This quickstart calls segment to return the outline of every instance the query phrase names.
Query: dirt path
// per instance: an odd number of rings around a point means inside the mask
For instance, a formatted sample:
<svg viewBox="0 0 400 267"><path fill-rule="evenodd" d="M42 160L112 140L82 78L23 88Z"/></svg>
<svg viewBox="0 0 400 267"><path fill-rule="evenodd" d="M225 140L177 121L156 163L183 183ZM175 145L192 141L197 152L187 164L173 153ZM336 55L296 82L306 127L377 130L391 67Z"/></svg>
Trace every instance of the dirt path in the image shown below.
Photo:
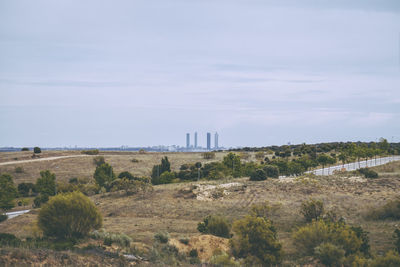
<svg viewBox="0 0 400 267"><path fill-rule="evenodd" d="M27 160L12 161L0 163L0 166L16 164L27 163L41 161L49 161L53 160L69 158L83 157L87 157L90 155L73 155L69 156L60 156L43 158Z"/></svg>

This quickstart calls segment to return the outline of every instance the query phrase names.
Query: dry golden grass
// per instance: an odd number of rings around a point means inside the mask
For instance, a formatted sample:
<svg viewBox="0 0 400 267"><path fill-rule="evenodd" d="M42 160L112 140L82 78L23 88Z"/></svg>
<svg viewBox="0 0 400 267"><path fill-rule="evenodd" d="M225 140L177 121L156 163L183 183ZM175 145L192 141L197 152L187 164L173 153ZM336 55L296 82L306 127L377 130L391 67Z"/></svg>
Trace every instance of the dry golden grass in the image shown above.
<svg viewBox="0 0 400 267"><path fill-rule="evenodd" d="M292 231L304 223L302 216L299 211L301 202L311 197L323 200L326 209L335 211L339 216L343 216L349 224L361 225L369 233L371 248L374 253L383 252L393 247L392 233L399 221L371 221L364 217L369 209L383 205L387 201L399 196L398 190L400 186L400 163L392 163L394 171L387 175L387 166L381 166L382 176L378 179L364 179L360 177L341 177L337 176L289 179L284 180L272 179L260 182L252 182L245 178L217 181L201 181L202 184L220 184L234 181L244 184L244 190L231 191L229 195L210 201L201 201L194 198L186 198L181 189L189 189L198 182L162 185L155 186L153 193L144 197L137 195L126 197L115 193L92 196L92 200L97 203L104 217L104 229L109 232L122 232L129 235L137 242L150 245L156 232L163 231L168 231L174 239L178 239L183 237L192 238L199 236L196 224L209 214L218 214L226 216L231 220L239 218L249 212L250 207L254 204L268 202L272 205L278 204L280 207L271 217L277 227L279 236L286 254L290 256L295 252L291 239ZM152 166L158 163L163 156L168 156L172 164L172 169L177 170L182 163L206 162L201 157L201 153L148 153L143 155L136 153L102 153L106 160L114 166L116 173L123 171L129 171L137 175L149 175ZM53 162L40 162L24 164L25 176L14 175L16 181L34 181L38 176L39 170L48 169L55 172L58 179L64 180L76 176L92 177L95 168L92 157L57 160ZM1 224L2 232L14 233L21 237L30 235L29 228L24 226L35 220L36 214L25 214ZM217 161L222 159L224 153L217 153ZM131 163L132 158L138 159L139 163ZM1 166L0 171L4 171L6 166Z"/></svg>

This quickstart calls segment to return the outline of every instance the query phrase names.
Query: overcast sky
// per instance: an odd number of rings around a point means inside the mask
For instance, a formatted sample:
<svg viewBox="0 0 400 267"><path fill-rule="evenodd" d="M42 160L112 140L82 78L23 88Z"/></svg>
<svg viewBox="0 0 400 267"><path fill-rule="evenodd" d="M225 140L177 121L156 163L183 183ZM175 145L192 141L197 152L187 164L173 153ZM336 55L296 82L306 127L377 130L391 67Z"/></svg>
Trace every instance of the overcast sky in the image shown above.
<svg viewBox="0 0 400 267"><path fill-rule="evenodd" d="M220 133L220 146L259 146L275 144L334 141L374 140L382 136L400 142L400 0L336 0L273 1L259 0L150 0L137 1L3 0L0 4L0 146L118 146L122 145L137 146L178 144L185 145L185 133L199 131L199 143L204 146L207 131Z"/></svg>

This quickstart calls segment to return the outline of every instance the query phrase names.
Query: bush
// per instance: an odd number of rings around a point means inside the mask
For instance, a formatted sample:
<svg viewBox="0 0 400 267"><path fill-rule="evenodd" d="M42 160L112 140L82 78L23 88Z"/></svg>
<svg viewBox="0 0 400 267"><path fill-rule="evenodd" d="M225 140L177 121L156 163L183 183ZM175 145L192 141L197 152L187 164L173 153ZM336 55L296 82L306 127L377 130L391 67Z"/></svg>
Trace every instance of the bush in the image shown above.
<svg viewBox="0 0 400 267"><path fill-rule="evenodd" d="M113 243L115 243L123 247L130 247L130 243L133 242L131 238L125 234L121 233L111 233L103 231L94 230L90 235L93 239L99 239L103 240L103 244L109 246Z"/></svg>
<svg viewBox="0 0 400 267"><path fill-rule="evenodd" d="M214 251L213 255L210 260L211 261L209 262L215 266L228 267L236 266L240 266L240 264L239 263L234 261L234 260L230 255L225 252L220 250L215 250L217 251Z"/></svg>
<svg viewBox="0 0 400 267"><path fill-rule="evenodd" d="M385 256L375 258L371 263L369 266L372 267L396 267L400 266L400 255L393 251L388 251Z"/></svg>
<svg viewBox="0 0 400 267"><path fill-rule="evenodd" d="M172 182L175 178L175 174L171 172L167 171L166 171L162 173L158 181L154 180L153 179L153 184L167 184Z"/></svg>
<svg viewBox="0 0 400 267"><path fill-rule="evenodd" d="M154 237L155 240L161 243L167 243L169 240L169 236L168 232L159 232L155 234Z"/></svg>
<svg viewBox="0 0 400 267"><path fill-rule="evenodd" d="M1 175L0 176L0 209L4 210L8 210L14 207L15 205L14 201L17 195L17 189L15 188L12 176L8 174L3 174Z"/></svg>
<svg viewBox="0 0 400 267"><path fill-rule="evenodd" d="M132 158L131 161L133 163L137 163L140 161L138 159L134 158Z"/></svg>
<svg viewBox="0 0 400 267"><path fill-rule="evenodd" d="M234 234L230 241L230 245L234 256L238 258L247 258L254 263L259 263L265 266L278 265L282 259L282 247L276 236L276 231L272 224L272 222L263 218L251 216L249 215L242 219L235 221L232 227Z"/></svg>
<svg viewBox="0 0 400 267"><path fill-rule="evenodd" d="M94 149L92 150L82 150L81 152L82 154L93 155L97 155L99 154L99 150L98 149Z"/></svg>
<svg viewBox="0 0 400 267"><path fill-rule="evenodd" d="M398 253L400 253L400 229L395 229L394 233L395 243L395 248Z"/></svg>
<svg viewBox="0 0 400 267"><path fill-rule="evenodd" d="M94 178L96 182L96 184L100 186L101 187L105 187L107 191L109 191L111 187L111 183L116 179L115 172L114 174L112 166L107 163L104 163L99 166L97 166L94 174Z"/></svg>
<svg viewBox="0 0 400 267"><path fill-rule="evenodd" d="M46 194L40 194L39 196L35 197L34 202L33 200L34 204L34 207L37 208L41 207L43 203L44 204L45 203L49 200L49 196Z"/></svg>
<svg viewBox="0 0 400 267"><path fill-rule="evenodd" d="M311 222L313 220L317 220L323 215L324 211L323 202L319 200L310 199L310 200L303 202L301 206L301 215L302 213L304 217L307 222Z"/></svg>
<svg viewBox="0 0 400 267"><path fill-rule="evenodd" d="M15 247L20 245L21 241L21 240L14 235L13 234L5 233L0 233L0 245L3 246L13 246Z"/></svg>
<svg viewBox="0 0 400 267"><path fill-rule="evenodd" d="M260 169L253 171L251 175L250 176L250 181L262 181L267 179L267 177L265 171L261 169Z"/></svg>
<svg viewBox="0 0 400 267"><path fill-rule="evenodd" d="M203 154L202 152L203 159L214 159L215 157L215 152L204 152Z"/></svg>
<svg viewBox="0 0 400 267"><path fill-rule="evenodd" d="M14 170L15 172L16 173L23 173L24 171L23 167L19 166L17 168L16 166Z"/></svg>
<svg viewBox="0 0 400 267"><path fill-rule="evenodd" d="M0 222L2 222L6 220L7 220L8 216L4 214L0 214Z"/></svg>
<svg viewBox="0 0 400 267"><path fill-rule="evenodd" d="M342 266L341 262L342 263L344 259L345 253L345 251L341 248L333 244L329 243L322 243L322 244L314 248L314 253L316 256L316 258L320 260L320 262L327 266Z"/></svg>
<svg viewBox="0 0 400 267"><path fill-rule="evenodd" d="M60 194L54 197L45 205L40 210L38 218L38 225L43 232L45 236L55 237L60 239L71 238L78 238L86 236L91 230L100 228L102 224L102 217L96 206L92 202L90 199L79 192L72 192L74 193Z"/></svg>
<svg viewBox="0 0 400 267"><path fill-rule="evenodd" d="M18 193L20 196L27 197L31 196L32 194L36 192L36 189L34 184L32 183L19 183L17 189L18 189Z"/></svg>
<svg viewBox="0 0 400 267"><path fill-rule="evenodd" d="M74 178L70 178L69 181L70 184L78 184L78 178L76 177L72 177Z"/></svg>
<svg viewBox="0 0 400 267"><path fill-rule="evenodd" d="M48 170L44 171L40 172L41 177L37 179L35 187L37 191L41 194L45 194L46 195L51 196L55 195L56 191L56 177L54 173L52 173Z"/></svg>
<svg viewBox="0 0 400 267"><path fill-rule="evenodd" d="M384 205L381 207L374 209L373 209L367 214L367 218L375 220L383 220L388 219L399 220L400 218L400 198L397 199L389 201Z"/></svg>
<svg viewBox="0 0 400 267"><path fill-rule="evenodd" d="M36 155L37 154L41 153L41 148L39 147L34 147L33 151Z"/></svg>
<svg viewBox="0 0 400 267"><path fill-rule="evenodd" d="M198 251L196 249L192 249L191 251L190 249L189 255L190 257L194 257L197 258L198 256Z"/></svg>
<svg viewBox="0 0 400 267"><path fill-rule="evenodd" d="M210 216L205 217L202 222L199 223L197 228L199 232L206 234L209 234L221 237L228 238L230 237L230 230L231 226L227 219L225 217L213 215L208 215Z"/></svg>
<svg viewBox="0 0 400 267"><path fill-rule="evenodd" d="M20 150L23 151L29 151L29 148L25 147L24 147Z"/></svg>
<svg viewBox="0 0 400 267"><path fill-rule="evenodd" d="M357 236L357 233L348 226L342 221L338 222L331 222L322 220L318 220L299 228L293 235L294 243L300 253L303 254L313 256L315 255L315 248L323 243L330 243L337 246L345 251L346 255L355 253L360 251L363 242L362 239Z"/></svg>
<svg viewBox="0 0 400 267"><path fill-rule="evenodd" d="M267 177L275 178L279 178L279 168L277 166L271 165L265 165L263 168L263 169L265 172Z"/></svg>
<svg viewBox="0 0 400 267"><path fill-rule="evenodd" d="M378 178L378 173L373 170L372 170L368 168L362 168L358 170L359 173L365 176L365 178Z"/></svg>
<svg viewBox="0 0 400 267"><path fill-rule="evenodd" d="M93 158L93 161L96 166L99 166L105 163L105 160L103 156L97 156Z"/></svg>

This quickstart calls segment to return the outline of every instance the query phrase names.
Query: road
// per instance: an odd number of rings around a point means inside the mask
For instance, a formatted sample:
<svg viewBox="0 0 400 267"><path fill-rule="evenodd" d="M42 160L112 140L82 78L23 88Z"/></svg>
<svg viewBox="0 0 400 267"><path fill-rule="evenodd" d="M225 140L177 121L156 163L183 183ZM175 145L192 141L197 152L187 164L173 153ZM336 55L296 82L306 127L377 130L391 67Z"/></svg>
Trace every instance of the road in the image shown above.
<svg viewBox="0 0 400 267"><path fill-rule="evenodd" d="M8 216L8 219L11 219L18 216L26 213L30 211L31 210L20 210L22 211L9 212L4 214Z"/></svg>
<svg viewBox="0 0 400 267"><path fill-rule="evenodd" d="M16 164L27 163L41 161L48 161L62 159L69 158L84 157L88 157L88 155L73 155L69 156L60 156L43 158L27 160L12 161L0 163L0 166Z"/></svg>
<svg viewBox="0 0 400 267"><path fill-rule="evenodd" d="M359 162L355 162L342 165L338 165L329 167L325 167L324 169L318 169L306 172L307 173L313 173L316 175L325 175L323 176L331 175L336 170L340 170L344 168L348 171L353 171L361 168L378 166L381 165L394 161L396 161L400 160L400 156L392 156L390 157L380 158L368 160L367 162L364 160Z"/></svg>

